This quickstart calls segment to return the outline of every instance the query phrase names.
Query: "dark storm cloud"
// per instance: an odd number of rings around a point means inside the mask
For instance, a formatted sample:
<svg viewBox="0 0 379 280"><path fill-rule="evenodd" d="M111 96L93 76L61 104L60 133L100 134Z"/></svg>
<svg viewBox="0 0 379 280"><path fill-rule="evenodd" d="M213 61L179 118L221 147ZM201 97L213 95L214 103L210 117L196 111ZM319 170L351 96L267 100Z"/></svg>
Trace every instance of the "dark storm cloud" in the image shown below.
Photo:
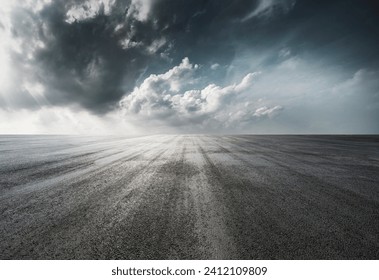
<svg viewBox="0 0 379 280"><path fill-rule="evenodd" d="M124 50L120 43L122 34L115 33L115 28L119 23L124 21L124 10L112 11L109 15L105 15L102 6L93 18L86 19L70 23L66 22L66 14L71 5L65 1L56 1L41 12L39 20L41 27L39 35L46 47L36 53L36 63L40 70L39 77L43 84L48 85L47 96L50 102L57 104L78 103L85 107L98 112L104 112L110 109L110 106L116 103L126 90L131 89L139 75L150 59L148 55L136 48Z"/></svg>
<svg viewBox="0 0 379 280"><path fill-rule="evenodd" d="M378 68L379 56L376 51L379 39L377 5L372 1L346 0L342 1L278 0L197 0L115 1L107 10L104 4L96 6L97 1L56 1L45 6L42 10L35 12L21 8L13 12L13 36L23 41L23 53L14 56L18 65L29 64L33 71L22 70L24 74L44 85L46 98L49 104L55 105L78 104L94 112L101 113L106 112L118 103L124 95L131 92L138 82L154 73L163 73L179 63L185 57L189 57L192 62L207 66L199 69L199 73L216 80L222 85L222 79L226 74L227 68L240 52L261 53L270 50L258 66L272 68L283 60L280 50L285 57L286 49L294 56L308 56L348 72L345 76L350 76L361 68ZM68 15L75 7L88 15L83 18L73 16L68 21ZM216 64L222 66L209 74L209 67ZM26 59L24 53L28 51L34 54L32 58ZM95 4L97 11L90 12Z"/></svg>

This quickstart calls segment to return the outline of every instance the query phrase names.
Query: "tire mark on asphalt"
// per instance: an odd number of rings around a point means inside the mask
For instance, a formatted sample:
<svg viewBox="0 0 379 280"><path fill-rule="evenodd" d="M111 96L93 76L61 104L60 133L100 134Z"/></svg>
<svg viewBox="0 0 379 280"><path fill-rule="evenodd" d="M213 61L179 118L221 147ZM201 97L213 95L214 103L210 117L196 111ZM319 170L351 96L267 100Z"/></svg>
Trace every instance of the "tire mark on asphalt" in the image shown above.
<svg viewBox="0 0 379 280"><path fill-rule="evenodd" d="M127 154L114 159L114 155L119 154L119 152L113 153L104 157L97 158L95 162L99 160L108 159L105 163L98 166L92 164L87 168L83 170L77 170L63 175L59 175L50 179L45 179L41 181L26 184L22 184L17 186L5 193L0 195L0 202L4 199L17 195L32 193L39 191L45 191L46 188L50 188L60 183L65 183L70 180L75 181L79 178L79 180L82 180L81 176L85 176L90 177L93 172L98 172L102 170L107 169L112 165L114 169L118 165L122 164L123 161L128 160L133 160L140 156L142 153L147 152L153 150L157 148L157 146L152 146L151 148L151 143L147 143L136 146L136 148L145 146L150 145L149 149L147 150L136 151L131 153L129 151L123 152Z"/></svg>
<svg viewBox="0 0 379 280"><path fill-rule="evenodd" d="M126 173L122 174L122 166L124 162L117 162L118 168L116 172L120 177L116 176L116 180L109 187L109 183L102 186L102 190L97 189L95 192L89 194L84 191L91 187L97 180L106 180L109 170L115 169L115 165L105 169L101 172L95 173L87 178L78 181L73 184L68 186L75 191L76 195L71 199L71 203L65 204L63 209L58 201L54 202L55 198L51 203L55 208L59 207L48 213L43 213L43 217L45 221L45 227L41 228L41 221L34 219L33 226L26 231L25 224L21 229L26 233L22 234L20 232L15 234L24 235L22 242L31 239L27 242L39 244L33 247L37 253L40 249L41 257L50 255L43 251L43 247L54 248L59 248L65 245L69 245L69 247L74 247L75 242L68 237L68 242L65 244L56 244L54 247L47 244L57 238L53 235L64 236L66 232L72 229L75 231L80 230L84 227L84 231L88 231L86 221L90 219L93 212L99 212L99 206L106 208L111 198L122 199L115 195L120 187L121 181L126 179L132 183L134 178L142 173L143 175L143 170L155 162L166 150L158 151L158 155L154 157L145 165L139 165L134 169ZM35 256L33 252L28 252L28 248L24 248L23 246L19 246L21 249L15 252L15 255L27 257L30 253ZM32 209L36 206L30 204L23 208L21 212L28 213L28 208ZM11 213L11 223L14 222L15 213ZM54 193L55 197L62 199L61 194ZM77 238L84 235L76 232ZM40 235L46 237L42 240L40 240ZM131 159L138 157L138 155L134 155ZM60 207L63 212L57 211ZM66 193L65 195L69 200L70 198ZM153 149L140 152L144 153ZM49 253L54 255L54 251ZM97 183L97 188L99 187L99 183ZM4 248L3 253L7 250ZM36 239L39 241L32 241ZM51 196L48 200L52 199Z"/></svg>
<svg viewBox="0 0 379 280"><path fill-rule="evenodd" d="M227 209L224 214L228 235L232 237L236 247L235 251L237 252L238 258L247 259L253 258L257 259L269 254L275 258L276 254L276 248L269 249L276 246L267 246L264 249L264 244L275 244L277 238L270 239L265 232L270 232L271 237L280 235L281 231L276 222L269 222L280 218L268 212L266 208L255 194L262 191L260 188L227 170L222 169L213 162L202 144L199 149L207 163L205 167L209 184L213 185L217 198ZM230 256L228 258L235 257Z"/></svg>
<svg viewBox="0 0 379 280"><path fill-rule="evenodd" d="M265 203L265 207L270 209L270 213L275 213L274 209L283 211L287 213L286 217L279 213L275 214L276 217L283 217L282 221L277 221L282 228L289 232L288 225L294 224L301 225L308 231L301 228L295 229L294 234L309 239L317 233L321 234L324 233L324 237L330 239L330 254L336 258L343 258L346 250L344 241L348 240L355 245L356 255L366 257L361 252L367 252L367 247L372 246L378 248L378 241L376 237L378 233L378 228L375 228L375 220L378 216L378 209L377 204L373 205L371 200L366 200L362 197L354 193L345 196L337 190L335 190L333 185L327 184L318 178L314 176L309 177L275 161L278 166L284 169L286 175L292 177L296 184L290 188L284 188L276 187L277 194L267 192L261 195L254 190L256 194L260 196ZM222 146L226 144L224 140L221 145L214 140L213 145L218 145L221 150L227 154L227 155L243 162L243 172L239 174L239 178L243 178L252 171L255 175L254 165L250 162ZM263 176L270 179L271 186L283 186L284 182L271 174L264 171L264 168L257 171L261 176L254 176L253 181ZM271 189L264 180L260 180L259 184L266 189ZM320 254L325 254L325 244L320 244L319 247L324 249ZM292 205L288 207L283 205L283 200ZM356 230L351 228L351 224L357 224ZM354 214L357 213L367 213L363 216ZM315 244L320 243L320 239L315 239ZM245 179L251 181L251 175ZM313 187L304 189L304 185ZM240 151L243 147L239 147L235 149ZM323 224L322 230L318 227ZM281 222L286 220L286 225ZM340 205L337 210L336 205ZM282 202L279 197L283 198ZM313 254L317 253L316 249Z"/></svg>
<svg viewBox="0 0 379 280"><path fill-rule="evenodd" d="M227 228L227 222L226 218L229 210L223 202L219 200L219 195L215 194L219 192L219 188L210 183L213 177L209 177L206 166L209 164L201 153L201 146L198 140L194 136L191 139L191 146L198 159L196 160L198 173L190 179L192 180L188 182L193 198L196 217L196 226L201 245L200 249L202 253L202 259L230 259L237 258L238 256L235 243ZM192 156L193 161L195 156Z"/></svg>
<svg viewBox="0 0 379 280"><path fill-rule="evenodd" d="M197 254L197 238L194 232L194 221L192 217L193 206L186 181L189 175L188 168L192 167L183 159L186 152L186 144L182 137L170 144L171 148L170 151L172 155L159 165L151 179L144 183L146 189L141 196L141 203L132 209L131 213L117 230L117 250L112 250L113 257L117 259L191 259L199 257ZM181 153L176 153L177 149L181 149ZM143 236L140 232L144 232Z"/></svg>

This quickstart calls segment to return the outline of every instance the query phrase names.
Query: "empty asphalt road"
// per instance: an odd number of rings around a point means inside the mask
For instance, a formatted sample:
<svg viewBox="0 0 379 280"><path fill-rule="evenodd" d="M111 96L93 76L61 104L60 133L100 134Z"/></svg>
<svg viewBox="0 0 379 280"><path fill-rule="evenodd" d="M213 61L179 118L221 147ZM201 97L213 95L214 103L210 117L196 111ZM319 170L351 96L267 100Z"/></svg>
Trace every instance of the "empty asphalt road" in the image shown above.
<svg viewBox="0 0 379 280"><path fill-rule="evenodd" d="M0 259L379 259L379 136L250 136L160 135L135 138L107 137L32 136L0 136Z"/></svg>

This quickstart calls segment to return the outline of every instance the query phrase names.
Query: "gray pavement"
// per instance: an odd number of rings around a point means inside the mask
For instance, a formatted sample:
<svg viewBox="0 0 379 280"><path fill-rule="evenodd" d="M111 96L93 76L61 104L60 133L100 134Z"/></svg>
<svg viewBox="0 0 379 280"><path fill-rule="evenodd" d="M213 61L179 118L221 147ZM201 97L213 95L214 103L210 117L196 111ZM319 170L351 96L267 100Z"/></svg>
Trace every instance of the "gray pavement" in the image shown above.
<svg viewBox="0 0 379 280"><path fill-rule="evenodd" d="M248 136L158 135L136 138L52 136L0 136L0 259L379 259L379 136Z"/></svg>

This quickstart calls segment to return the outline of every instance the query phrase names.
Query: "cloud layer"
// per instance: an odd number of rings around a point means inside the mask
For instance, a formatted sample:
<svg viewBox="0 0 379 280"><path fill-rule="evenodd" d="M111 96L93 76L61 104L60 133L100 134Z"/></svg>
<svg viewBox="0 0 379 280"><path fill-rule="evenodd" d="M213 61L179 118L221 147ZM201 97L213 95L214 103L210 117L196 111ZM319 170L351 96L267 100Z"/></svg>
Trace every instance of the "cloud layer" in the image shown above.
<svg viewBox="0 0 379 280"><path fill-rule="evenodd" d="M142 82L140 86L135 88L131 93L121 100L120 104L125 114L125 118L133 117L143 122L148 122L163 123L171 126L180 127L185 127L195 125L203 130L209 130L213 128L222 128L229 129L230 127L240 126L242 123L257 120L261 118L273 118L283 108L278 105L270 108L266 106L258 107L240 96L244 93L250 93L254 80L258 73L248 73L240 82L222 87L215 84L210 84L201 89L195 88L197 81L195 77L199 66L191 64L188 58L184 58L180 65L174 67L165 73L156 75L151 75ZM189 90L190 86L195 87Z"/></svg>
<svg viewBox="0 0 379 280"><path fill-rule="evenodd" d="M290 0L110 0L7 0L0 3L0 109L2 117L8 115L7 121L24 118L25 114L16 112L26 111L37 116L39 111L76 112L83 118L106 119L111 115L120 118L119 122L127 122L148 127L161 127L163 131L198 131L262 133L324 133L342 132L379 133L378 85L374 77L379 71L379 30L378 5L372 1L338 0L330 1Z"/></svg>

